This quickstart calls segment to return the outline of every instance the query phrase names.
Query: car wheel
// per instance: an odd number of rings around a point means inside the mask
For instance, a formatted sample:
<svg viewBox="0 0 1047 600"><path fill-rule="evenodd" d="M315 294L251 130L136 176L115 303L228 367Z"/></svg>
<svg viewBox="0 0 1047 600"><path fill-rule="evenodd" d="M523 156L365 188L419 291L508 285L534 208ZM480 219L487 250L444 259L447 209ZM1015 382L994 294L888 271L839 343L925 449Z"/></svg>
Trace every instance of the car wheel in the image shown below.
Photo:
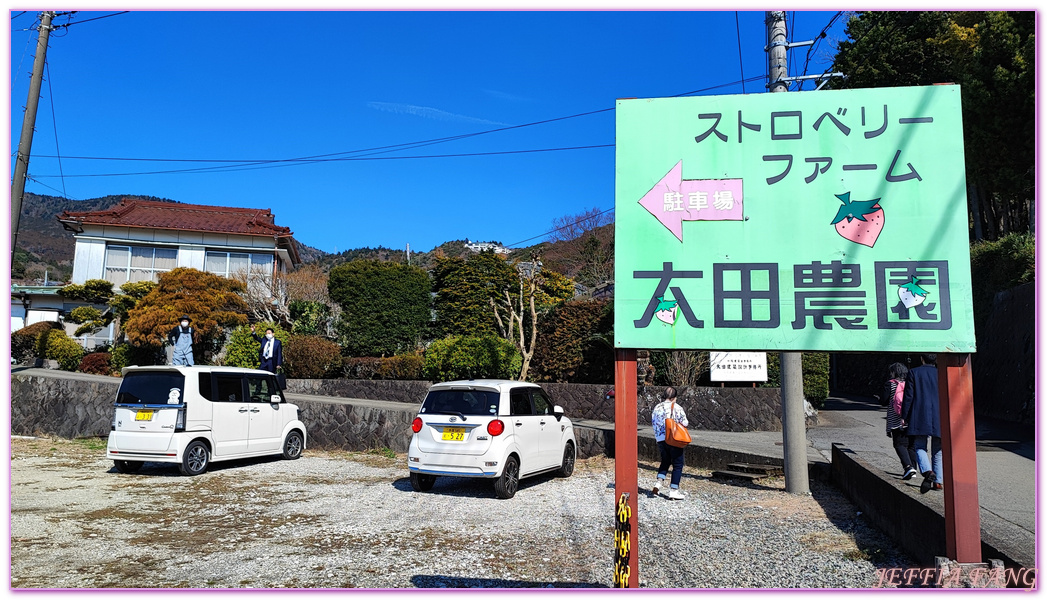
<svg viewBox="0 0 1047 600"><path fill-rule="evenodd" d="M514 455L507 458L501 477L495 480L494 487L496 494L499 498L506 499L512 498L515 494L519 485L519 475L520 471L518 459Z"/></svg>
<svg viewBox="0 0 1047 600"><path fill-rule="evenodd" d="M282 452L283 458L290 460L294 460L301 457L303 449L303 438L301 433L297 431L290 431L285 439Z"/></svg>
<svg viewBox="0 0 1047 600"><path fill-rule="evenodd" d="M209 453L206 445L200 441L194 441L189 444L185 450L179 469L182 474L188 476L195 476L205 472L209 463Z"/></svg>
<svg viewBox="0 0 1047 600"><path fill-rule="evenodd" d="M572 442L568 442L565 446L562 464L557 474L561 477L570 477L574 470L576 457L574 445Z"/></svg>
<svg viewBox="0 0 1047 600"><path fill-rule="evenodd" d="M114 460L114 465L118 472L128 474L137 472L142 467L143 463L142 461L136 461Z"/></svg>
<svg viewBox="0 0 1047 600"><path fill-rule="evenodd" d="M410 473L410 480L412 488L416 491L422 492L426 492L431 490L436 480L436 476L416 473Z"/></svg>

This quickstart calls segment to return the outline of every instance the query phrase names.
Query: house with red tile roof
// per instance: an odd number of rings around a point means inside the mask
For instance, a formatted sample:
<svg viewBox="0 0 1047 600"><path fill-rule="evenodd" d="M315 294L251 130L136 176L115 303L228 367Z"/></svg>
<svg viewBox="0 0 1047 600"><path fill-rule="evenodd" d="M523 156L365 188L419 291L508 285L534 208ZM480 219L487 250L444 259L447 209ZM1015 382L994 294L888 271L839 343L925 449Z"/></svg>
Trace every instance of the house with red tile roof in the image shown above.
<svg viewBox="0 0 1047 600"><path fill-rule="evenodd" d="M300 261L291 230L276 224L274 214L268 209L239 208L126 199L109 209L98 211L64 211L56 217L64 228L75 234L76 242L71 283L81 284L90 279L104 279L112 282L116 289L125 282L158 281L158 274L180 267L189 267L229 277L245 274L269 284L275 275L293 269Z"/></svg>

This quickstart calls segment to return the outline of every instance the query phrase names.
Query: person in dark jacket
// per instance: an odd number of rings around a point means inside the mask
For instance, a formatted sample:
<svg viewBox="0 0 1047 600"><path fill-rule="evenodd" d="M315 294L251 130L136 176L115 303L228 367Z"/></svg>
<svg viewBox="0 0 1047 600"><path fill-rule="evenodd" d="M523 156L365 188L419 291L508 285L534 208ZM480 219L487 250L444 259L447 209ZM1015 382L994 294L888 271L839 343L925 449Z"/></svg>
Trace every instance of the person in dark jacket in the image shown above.
<svg viewBox="0 0 1047 600"><path fill-rule="evenodd" d="M887 407L886 424L887 436L892 438L893 446L901 462L903 470L902 480L908 480L919 473L915 467L918 463L913 439L908 434L906 423L901 417L902 402L895 400L899 393L904 394L905 380L909 370L905 365L897 362L890 365L888 372L889 377L885 383L882 394L883 402Z"/></svg>
<svg viewBox="0 0 1047 600"><path fill-rule="evenodd" d="M260 369L276 373L276 369L282 365L282 344L280 340L275 337L273 328L267 328L263 338L255 334L255 325L252 323L251 328L252 337L261 344L259 351Z"/></svg>
<svg viewBox="0 0 1047 600"><path fill-rule="evenodd" d="M925 493L931 489L942 489L943 478L942 465L942 453L939 402L938 373L936 366L936 354L922 354L921 365L910 370L906 378L902 410L902 417L908 427L908 433L916 450L919 469L924 478L920 488L921 493ZM929 435L931 439L931 451L933 458L929 459L927 449L927 439Z"/></svg>

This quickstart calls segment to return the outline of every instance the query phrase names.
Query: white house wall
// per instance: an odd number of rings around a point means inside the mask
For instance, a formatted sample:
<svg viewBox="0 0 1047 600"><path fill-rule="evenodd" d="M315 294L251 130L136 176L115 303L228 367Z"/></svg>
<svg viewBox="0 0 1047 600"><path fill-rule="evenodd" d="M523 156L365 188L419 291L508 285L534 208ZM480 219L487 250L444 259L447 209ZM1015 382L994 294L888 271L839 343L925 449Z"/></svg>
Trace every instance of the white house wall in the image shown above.
<svg viewBox="0 0 1047 600"><path fill-rule="evenodd" d="M102 279L106 243L102 240L86 239L77 238L75 248L71 283L83 284L90 279Z"/></svg>
<svg viewBox="0 0 1047 600"><path fill-rule="evenodd" d="M275 254L282 272L286 271L286 262L290 261L285 251L277 251L275 238L267 236L255 236L171 230L86 225L82 234L76 235L76 248L74 257L72 283L83 284L89 279L104 279L105 250L107 242L133 245L178 247L177 266L204 270L206 249L240 252L260 251Z"/></svg>

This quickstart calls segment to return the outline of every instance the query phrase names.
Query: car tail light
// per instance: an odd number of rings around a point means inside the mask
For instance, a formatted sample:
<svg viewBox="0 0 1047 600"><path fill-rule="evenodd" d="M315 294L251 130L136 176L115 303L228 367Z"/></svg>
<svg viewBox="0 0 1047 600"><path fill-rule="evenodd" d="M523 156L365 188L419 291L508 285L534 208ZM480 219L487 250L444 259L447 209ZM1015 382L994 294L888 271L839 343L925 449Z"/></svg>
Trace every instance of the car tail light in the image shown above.
<svg viewBox="0 0 1047 600"><path fill-rule="evenodd" d="M505 427L504 422L498 419L496 419L489 422L487 426L487 430L489 434L493 436L497 436L504 432Z"/></svg>
<svg viewBox="0 0 1047 600"><path fill-rule="evenodd" d="M175 431L178 432L185 431L185 409L184 407L177 410L177 413L175 427Z"/></svg>
<svg viewBox="0 0 1047 600"><path fill-rule="evenodd" d="M421 431L423 424L423 422L420 417L416 417L412 423L412 429L415 434Z"/></svg>

